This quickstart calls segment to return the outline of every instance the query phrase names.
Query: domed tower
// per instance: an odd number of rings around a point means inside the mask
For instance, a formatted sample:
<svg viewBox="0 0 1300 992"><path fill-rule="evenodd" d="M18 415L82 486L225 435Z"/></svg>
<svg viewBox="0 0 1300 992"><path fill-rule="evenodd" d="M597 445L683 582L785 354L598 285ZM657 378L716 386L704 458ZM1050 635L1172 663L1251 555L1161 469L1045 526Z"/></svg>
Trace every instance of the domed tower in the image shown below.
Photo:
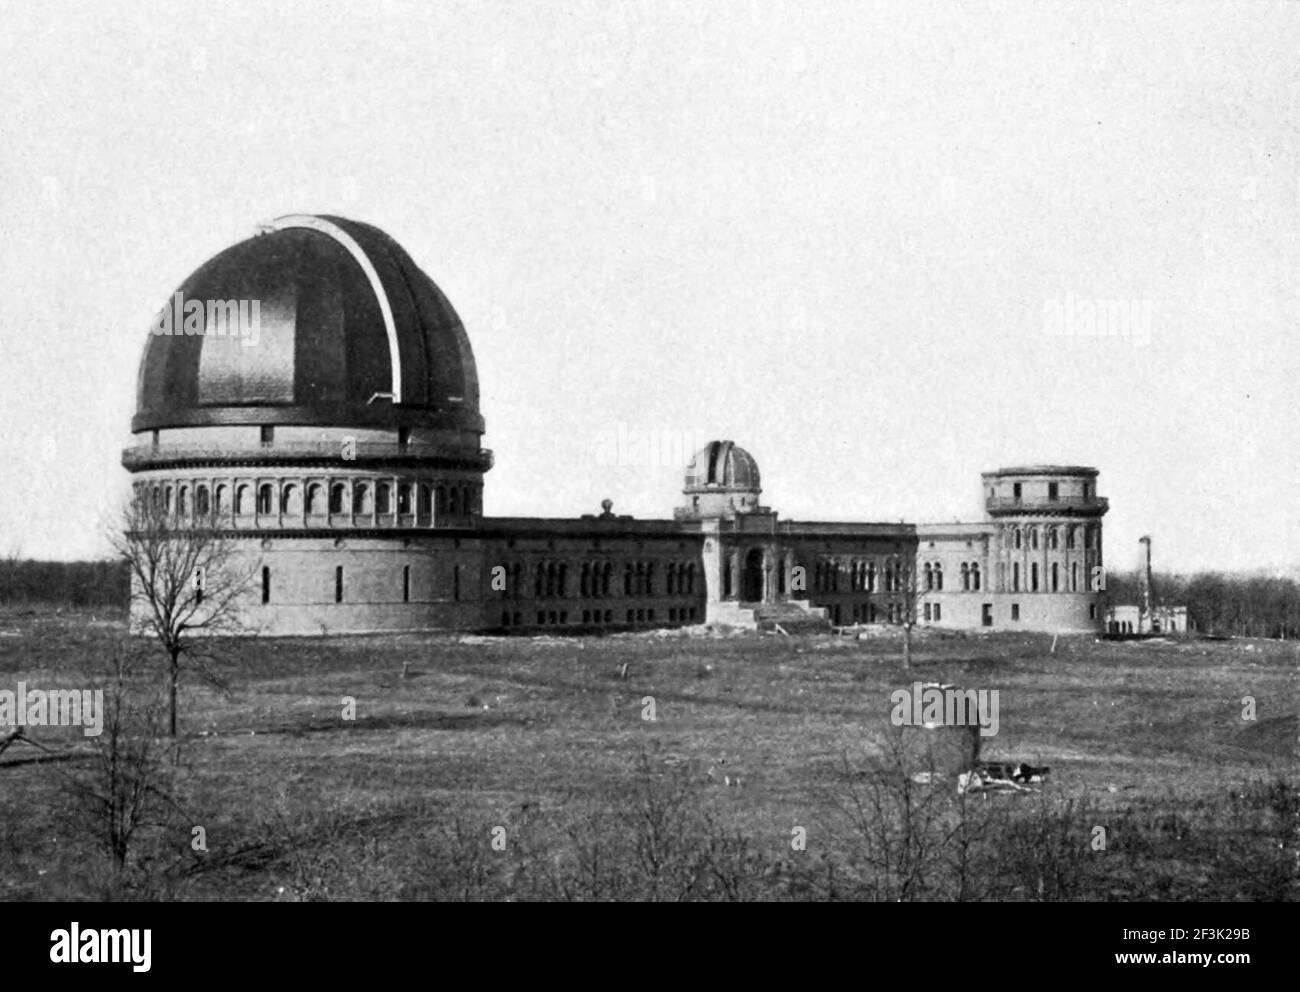
<svg viewBox="0 0 1300 992"><path fill-rule="evenodd" d="M696 454L686 470L684 492L686 504L674 514L679 519L733 518L737 515L760 511L759 498L761 491L759 471L756 461L748 452L731 441L713 441Z"/></svg>
<svg viewBox="0 0 1300 992"><path fill-rule="evenodd" d="M1017 606L1015 619L1040 629L1093 630L1100 627L1097 577L1102 567L1102 518L1108 510L1108 500L1097 495L1097 469L1089 467L1044 465L1002 469L982 475L987 519L996 523L995 591L1011 594Z"/></svg>
<svg viewBox="0 0 1300 992"><path fill-rule="evenodd" d="M250 554L255 550L263 575L249 627L268 632L399 629L473 624L478 619L461 593L478 587L472 542L481 512L483 475L491 466L491 453L479 447L483 430L475 359L464 326L449 301L394 240L370 225L331 216L294 215L275 220L258 234L219 253L185 280L154 321L139 370L133 446L123 452L123 465L134 474L135 489L184 514L214 515Z"/></svg>

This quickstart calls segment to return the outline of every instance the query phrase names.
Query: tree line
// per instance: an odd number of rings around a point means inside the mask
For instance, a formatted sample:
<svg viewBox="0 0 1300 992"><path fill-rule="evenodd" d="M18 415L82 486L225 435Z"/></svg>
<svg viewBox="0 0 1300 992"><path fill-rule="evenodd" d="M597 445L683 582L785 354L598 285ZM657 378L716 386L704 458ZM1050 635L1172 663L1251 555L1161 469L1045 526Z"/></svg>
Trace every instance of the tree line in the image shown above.
<svg viewBox="0 0 1300 992"><path fill-rule="evenodd" d="M0 559L0 605L55 605L77 607L116 608L126 612L129 600L129 572L125 562L110 560L65 562L25 560L12 557Z"/></svg>
<svg viewBox="0 0 1300 992"><path fill-rule="evenodd" d="M1292 578L1251 573L1200 572L1188 575L1156 573L1153 579L1153 604L1157 609L1163 606L1186 606L1190 620L1198 632L1217 635L1293 639L1300 638L1300 583ZM1140 571L1112 572L1107 574L1105 597L1108 605L1141 604Z"/></svg>

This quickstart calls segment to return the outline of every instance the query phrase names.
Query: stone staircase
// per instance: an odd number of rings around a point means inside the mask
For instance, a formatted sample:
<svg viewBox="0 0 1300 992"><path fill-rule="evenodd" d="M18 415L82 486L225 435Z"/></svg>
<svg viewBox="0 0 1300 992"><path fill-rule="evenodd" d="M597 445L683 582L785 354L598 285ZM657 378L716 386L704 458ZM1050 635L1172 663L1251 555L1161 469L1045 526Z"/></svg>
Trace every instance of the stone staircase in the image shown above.
<svg viewBox="0 0 1300 992"><path fill-rule="evenodd" d="M832 630L825 608L811 607L802 601L791 600L776 603L752 604L740 604L751 609L758 629L763 632L774 631L778 625L788 634L827 633Z"/></svg>

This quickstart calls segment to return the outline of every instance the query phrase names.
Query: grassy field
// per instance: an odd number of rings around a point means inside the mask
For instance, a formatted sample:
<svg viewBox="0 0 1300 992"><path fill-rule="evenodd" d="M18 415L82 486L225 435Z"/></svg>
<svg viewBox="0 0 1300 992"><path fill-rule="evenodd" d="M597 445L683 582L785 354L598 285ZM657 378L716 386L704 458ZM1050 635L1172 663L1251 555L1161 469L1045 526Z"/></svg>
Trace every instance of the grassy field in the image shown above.
<svg viewBox="0 0 1300 992"><path fill-rule="evenodd" d="M1269 641L1135 643L1014 635L928 636L919 641L912 671L902 671L898 640L657 633L588 638L417 635L270 640L220 645L228 695L190 679L182 688L180 754L150 772L172 797L134 836L125 871L115 872L74 784L96 783L95 742L71 728L33 728L30 735L51 752L16 743L0 759L0 897L10 900L85 898L240 899L1296 899L1300 839L1297 756L1300 647ZM984 756L1051 766L1048 783L1033 794L959 797L952 783L914 783L917 730L906 740L890 728L890 693L916 679L1000 691L999 733L985 741ZM120 621L101 615L21 612L0 616L0 689L86 687L125 640ZM196 826L203 829L207 851L191 849ZM1246 696L1254 698L1255 720L1242 720ZM355 699L355 719L344 719L344 697ZM158 663L140 689L162 682Z"/></svg>

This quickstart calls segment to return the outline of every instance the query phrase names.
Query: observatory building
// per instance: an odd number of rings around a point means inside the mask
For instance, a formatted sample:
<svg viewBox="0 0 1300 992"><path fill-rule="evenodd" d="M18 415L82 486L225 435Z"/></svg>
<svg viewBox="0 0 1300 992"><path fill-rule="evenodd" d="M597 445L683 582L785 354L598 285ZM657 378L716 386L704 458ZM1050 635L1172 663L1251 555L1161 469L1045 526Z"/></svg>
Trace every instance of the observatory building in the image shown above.
<svg viewBox="0 0 1300 992"><path fill-rule="evenodd" d="M241 618L250 633L303 634L419 630L607 630L717 623L784 626L898 622L912 600L922 626L1092 632L1102 629L1092 577L1102 564L1102 518L1107 510L1093 467L1044 465L1003 469L983 475L983 519L954 525L787 521L762 503L759 466L751 454L731 441L710 442L686 466L681 504L668 519L636 519L611 512L561 519L483 517L483 485L494 456L480 445L484 428L474 356L466 330L446 296L395 241L373 226L333 216L283 217L208 261L182 283L150 332L139 371L133 444L122 453L137 494L185 518L215 520L250 567ZM925 595L905 589L911 567Z"/></svg>

